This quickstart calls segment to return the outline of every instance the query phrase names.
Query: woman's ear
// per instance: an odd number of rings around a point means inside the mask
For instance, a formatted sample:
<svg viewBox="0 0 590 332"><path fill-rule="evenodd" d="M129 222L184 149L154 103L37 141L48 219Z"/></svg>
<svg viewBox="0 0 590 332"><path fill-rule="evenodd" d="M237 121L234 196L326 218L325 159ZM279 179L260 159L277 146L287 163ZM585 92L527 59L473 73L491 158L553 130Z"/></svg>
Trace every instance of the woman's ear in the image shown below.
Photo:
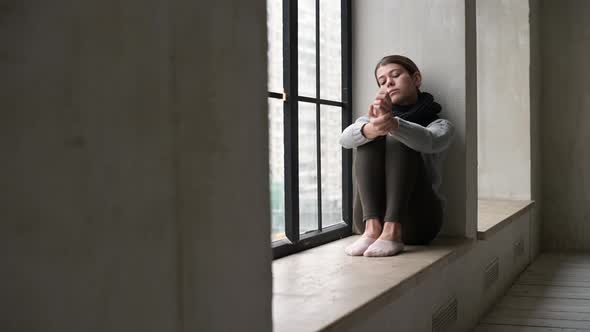
<svg viewBox="0 0 590 332"><path fill-rule="evenodd" d="M416 71L413 76L414 81L416 88L420 89L422 79L421 74L419 71Z"/></svg>

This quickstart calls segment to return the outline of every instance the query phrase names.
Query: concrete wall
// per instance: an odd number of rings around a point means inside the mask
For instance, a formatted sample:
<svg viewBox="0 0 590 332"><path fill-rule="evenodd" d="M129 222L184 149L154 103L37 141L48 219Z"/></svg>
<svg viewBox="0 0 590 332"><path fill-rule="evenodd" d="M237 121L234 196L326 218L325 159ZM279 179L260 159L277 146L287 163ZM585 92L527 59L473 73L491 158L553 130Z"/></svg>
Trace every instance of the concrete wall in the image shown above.
<svg viewBox="0 0 590 332"><path fill-rule="evenodd" d="M0 175L0 248L3 268L0 277L0 331L154 331L271 330L271 273L270 269L266 99L266 62L265 1L217 1L214 7L191 1L164 1L99 0L83 1L4 1L0 9L1 65L0 149L3 153L3 166Z"/></svg>
<svg viewBox="0 0 590 332"><path fill-rule="evenodd" d="M365 114L377 90L373 72L375 64L385 55L396 54L406 55L415 61L423 75L423 91L431 92L443 106L442 116L452 121L456 128L455 142L450 150L445 168L443 190L448 198L447 207L447 218L443 228L443 233L474 237L476 230L477 208L477 195L476 152L477 144L476 123L475 10L472 1L458 0L449 1L375 0L375 1L353 1L353 73L354 107L355 117Z"/></svg>
<svg viewBox="0 0 590 332"><path fill-rule="evenodd" d="M590 8L590 2L582 0L550 1L541 1L540 15L541 23L541 51L542 59L541 68L542 84L541 91L540 142L542 149L542 213L542 237L543 249L590 249L590 175L590 155L587 150L590 138L590 71L588 60L590 56L590 24L587 19Z"/></svg>
<svg viewBox="0 0 590 332"><path fill-rule="evenodd" d="M525 199L531 199L531 170L530 89L529 78L530 48L529 5L528 0L479 0L477 4L477 37L478 149L478 193L480 198Z"/></svg>

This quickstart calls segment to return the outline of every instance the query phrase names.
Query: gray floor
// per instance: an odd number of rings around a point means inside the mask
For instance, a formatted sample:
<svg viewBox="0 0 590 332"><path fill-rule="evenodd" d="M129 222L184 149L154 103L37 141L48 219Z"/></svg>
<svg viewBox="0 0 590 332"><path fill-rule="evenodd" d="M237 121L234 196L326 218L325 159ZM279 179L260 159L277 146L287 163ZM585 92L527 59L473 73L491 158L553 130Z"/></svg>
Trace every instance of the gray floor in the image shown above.
<svg viewBox="0 0 590 332"><path fill-rule="evenodd" d="M590 331L590 254L552 254L546 253L539 256L519 277L506 294L480 323L474 332L538 332L549 331L553 332Z"/></svg>

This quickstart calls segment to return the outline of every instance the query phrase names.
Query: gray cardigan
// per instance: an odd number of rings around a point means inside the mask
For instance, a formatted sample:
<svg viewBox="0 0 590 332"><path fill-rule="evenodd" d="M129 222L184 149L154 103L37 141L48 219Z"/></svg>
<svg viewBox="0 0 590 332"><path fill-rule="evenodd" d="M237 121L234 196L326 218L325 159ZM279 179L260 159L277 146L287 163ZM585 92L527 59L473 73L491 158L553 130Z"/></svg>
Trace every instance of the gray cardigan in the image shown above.
<svg viewBox="0 0 590 332"><path fill-rule="evenodd" d="M442 203L444 210L445 200L439 189L442 182L442 165L445 158L447 150L451 144L454 136L454 128L451 122L445 119L439 119L432 122L426 127L398 118L399 122L399 128L390 135L414 150L420 152L424 161L425 168L430 178L433 190ZM362 116L344 130L341 135L340 140L340 144L345 148L355 148L370 141L360 132L363 125L369 122L368 116Z"/></svg>

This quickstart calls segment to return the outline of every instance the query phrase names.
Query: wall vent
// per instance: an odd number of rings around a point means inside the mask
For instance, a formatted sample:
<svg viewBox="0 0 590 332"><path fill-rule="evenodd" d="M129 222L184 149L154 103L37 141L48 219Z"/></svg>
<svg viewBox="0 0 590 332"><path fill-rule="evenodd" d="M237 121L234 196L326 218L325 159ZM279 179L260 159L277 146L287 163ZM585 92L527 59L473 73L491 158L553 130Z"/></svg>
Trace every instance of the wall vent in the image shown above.
<svg viewBox="0 0 590 332"><path fill-rule="evenodd" d="M433 314L432 319L432 332L448 332L453 330L451 328L457 320L458 314L458 302L456 297L453 297L449 302L442 306Z"/></svg>
<svg viewBox="0 0 590 332"><path fill-rule="evenodd" d="M498 280L499 276L499 261L498 257L496 257L492 259L492 260L485 269L484 274L484 289L488 289L490 287Z"/></svg>

